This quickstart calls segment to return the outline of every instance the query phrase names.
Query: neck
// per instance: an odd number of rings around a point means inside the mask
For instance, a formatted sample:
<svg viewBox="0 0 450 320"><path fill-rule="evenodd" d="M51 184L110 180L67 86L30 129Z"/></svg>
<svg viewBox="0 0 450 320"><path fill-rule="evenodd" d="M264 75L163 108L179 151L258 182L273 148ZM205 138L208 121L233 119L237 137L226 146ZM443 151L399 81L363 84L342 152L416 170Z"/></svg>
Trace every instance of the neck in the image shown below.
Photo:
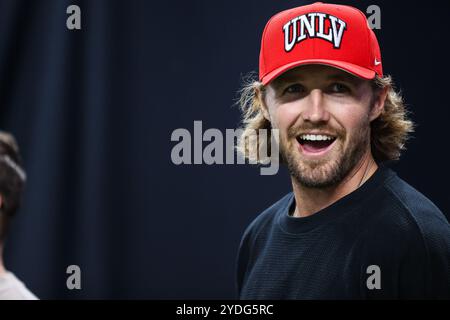
<svg viewBox="0 0 450 320"><path fill-rule="evenodd" d="M370 151L367 151L360 161L338 185L326 188L309 188L301 185L292 178L292 182L295 199L297 204L293 216L300 217L304 217L309 216L327 207L358 188L373 175L378 167Z"/></svg>
<svg viewBox="0 0 450 320"><path fill-rule="evenodd" d="M3 244L0 243L0 276L3 276L6 272L6 270L4 266L3 259Z"/></svg>

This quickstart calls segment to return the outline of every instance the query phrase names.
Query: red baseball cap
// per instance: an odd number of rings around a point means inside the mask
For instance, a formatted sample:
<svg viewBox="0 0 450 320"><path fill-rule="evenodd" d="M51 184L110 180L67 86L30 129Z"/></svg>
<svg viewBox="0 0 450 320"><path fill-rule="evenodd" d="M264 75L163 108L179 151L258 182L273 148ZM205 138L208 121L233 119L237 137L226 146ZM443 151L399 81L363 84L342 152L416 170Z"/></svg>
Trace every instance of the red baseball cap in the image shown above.
<svg viewBox="0 0 450 320"><path fill-rule="evenodd" d="M287 71L295 67L308 64L323 64L338 68L365 79L373 79L376 75L383 76L380 48L376 36L369 26L365 15L359 10L353 7L343 5L327 4L319 2L313 4L299 7L280 12L272 17L265 26L261 42L259 75L260 81L265 85Z"/></svg>

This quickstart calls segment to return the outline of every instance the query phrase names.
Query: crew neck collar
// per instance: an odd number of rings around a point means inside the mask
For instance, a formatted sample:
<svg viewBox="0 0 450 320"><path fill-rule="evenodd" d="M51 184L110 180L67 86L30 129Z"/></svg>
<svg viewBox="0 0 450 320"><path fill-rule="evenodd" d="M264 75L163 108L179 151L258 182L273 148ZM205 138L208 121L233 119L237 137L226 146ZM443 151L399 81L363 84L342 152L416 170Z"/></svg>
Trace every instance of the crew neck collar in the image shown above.
<svg viewBox="0 0 450 320"><path fill-rule="evenodd" d="M290 209L294 208L295 204L295 198L292 191L285 205L279 210L277 220L282 230L287 233L292 234L299 234L307 232L314 229L319 226L329 222L342 215L343 213L355 210L361 206L364 199L375 192L385 181L395 175L395 172L393 171L384 164L379 164L377 169L371 177L362 185L358 188L327 207L307 217L294 217L289 215Z"/></svg>

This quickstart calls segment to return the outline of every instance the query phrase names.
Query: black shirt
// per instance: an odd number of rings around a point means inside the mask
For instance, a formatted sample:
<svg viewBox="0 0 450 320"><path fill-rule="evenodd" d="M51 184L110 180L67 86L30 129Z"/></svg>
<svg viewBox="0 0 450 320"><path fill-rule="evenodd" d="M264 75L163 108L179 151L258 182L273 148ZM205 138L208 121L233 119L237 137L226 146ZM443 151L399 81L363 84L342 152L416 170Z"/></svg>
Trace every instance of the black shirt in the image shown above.
<svg viewBox="0 0 450 320"><path fill-rule="evenodd" d="M288 214L295 206L295 197L290 193L259 215L250 225L244 233L239 250L237 268L237 278L238 294L241 299L363 299L450 298L450 225L440 210L427 198L397 176L395 172L382 164L373 175L359 188L331 205L308 217L293 217Z"/></svg>

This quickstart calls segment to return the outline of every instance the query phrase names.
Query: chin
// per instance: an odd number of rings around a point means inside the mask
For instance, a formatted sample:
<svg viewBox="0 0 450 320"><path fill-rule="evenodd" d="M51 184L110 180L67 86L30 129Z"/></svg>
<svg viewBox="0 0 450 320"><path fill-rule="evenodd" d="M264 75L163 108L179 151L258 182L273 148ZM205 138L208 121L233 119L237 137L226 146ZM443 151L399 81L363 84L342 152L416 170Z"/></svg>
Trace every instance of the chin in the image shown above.
<svg viewBox="0 0 450 320"><path fill-rule="evenodd" d="M285 155L287 165L290 173L297 183L309 188L324 188L331 187L339 183L344 178L345 174L343 166L343 154L340 146L325 156L318 158L302 157L302 156L298 149L293 148L288 156Z"/></svg>

